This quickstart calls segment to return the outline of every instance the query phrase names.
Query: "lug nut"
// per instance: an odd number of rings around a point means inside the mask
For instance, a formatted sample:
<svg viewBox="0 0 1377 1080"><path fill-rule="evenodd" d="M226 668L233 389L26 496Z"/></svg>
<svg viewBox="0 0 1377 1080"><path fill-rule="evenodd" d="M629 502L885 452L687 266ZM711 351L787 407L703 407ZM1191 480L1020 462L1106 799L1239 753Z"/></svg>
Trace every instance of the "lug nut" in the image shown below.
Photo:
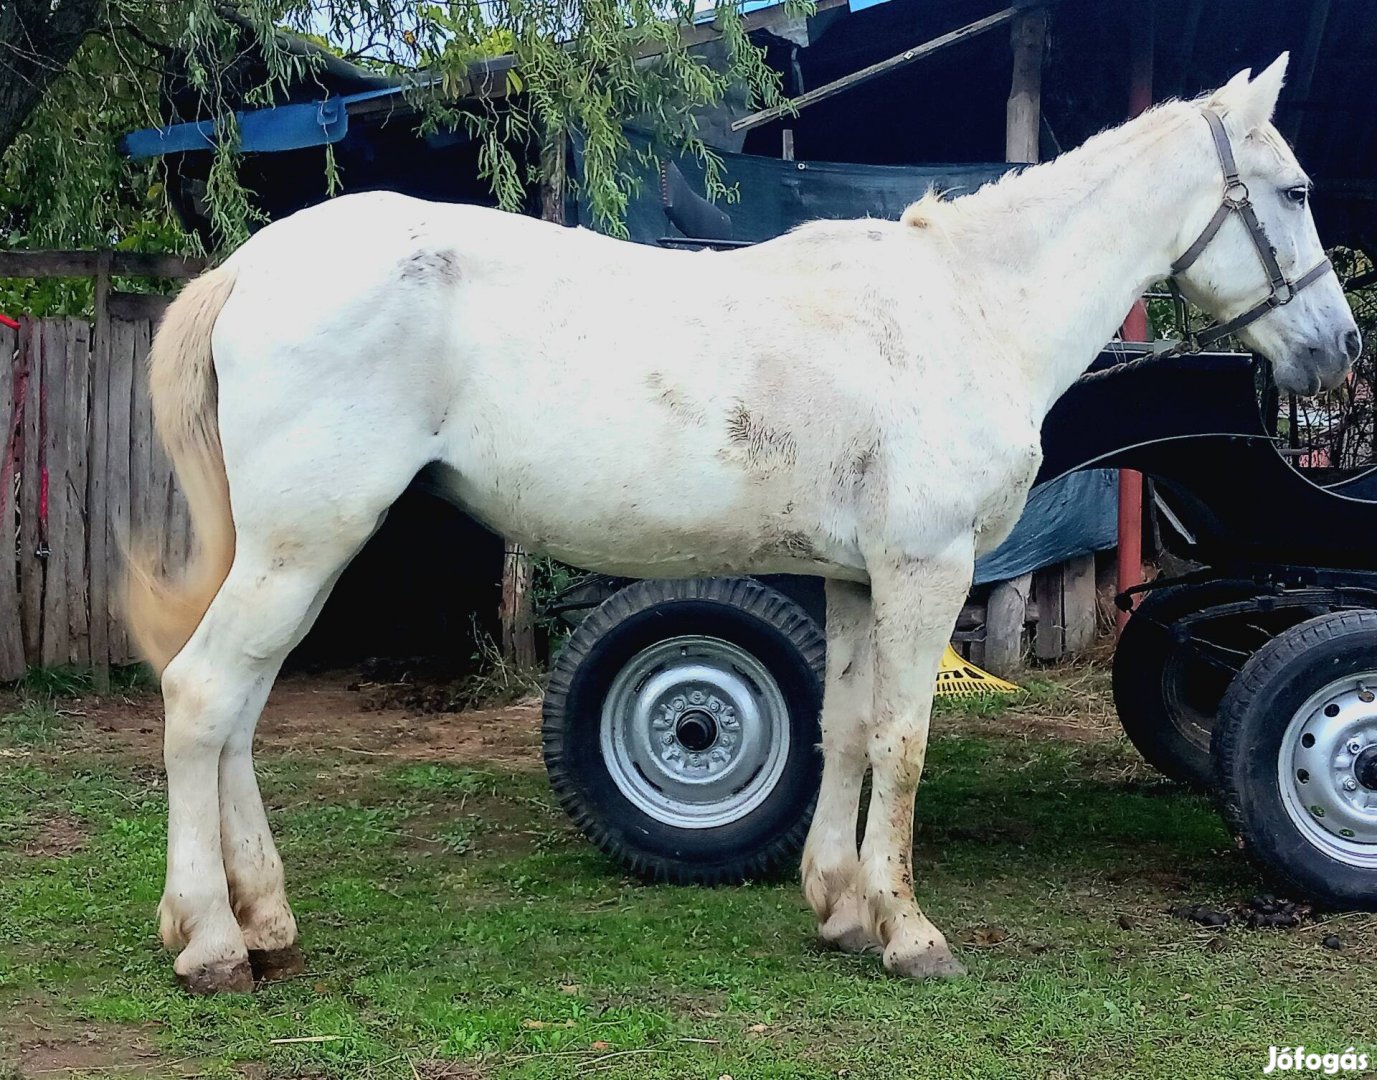
<svg viewBox="0 0 1377 1080"><path fill-rule="evenodd" d="M1343 789L1348 792L1356 791L1358 787L1358 783L1356 779L1352 777L1348 777L1343 780Z"/></svg>
<svg viewBox="0 0 1377 1080"><path fill-rule="evenodd" d="M1363 748L1361 742L1355 738L1347 744L1347 749L1349 753L1356 755L1360 753Z"/></svg>

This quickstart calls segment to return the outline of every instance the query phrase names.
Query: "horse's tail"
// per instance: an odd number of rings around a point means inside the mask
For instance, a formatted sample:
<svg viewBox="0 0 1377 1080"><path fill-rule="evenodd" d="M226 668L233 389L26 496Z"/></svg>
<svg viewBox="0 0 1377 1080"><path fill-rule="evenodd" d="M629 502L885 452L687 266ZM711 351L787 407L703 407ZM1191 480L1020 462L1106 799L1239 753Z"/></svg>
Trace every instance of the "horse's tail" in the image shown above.
<svg viewBox="0 0 1377 1080"><path fill-rule="evenodd" d="M168 309L149 352L148 381L157 432L170 457L189 508L196 543L194 552L178 579L162 578L149 551L134 546L127 554L123 591L123 611L136 647L158 674L189 640L229 572L235 552L235 535L218 422L218 386L211 345L213 327L235 284L236 272L228 265L205 273L187 286Z"/></svg>

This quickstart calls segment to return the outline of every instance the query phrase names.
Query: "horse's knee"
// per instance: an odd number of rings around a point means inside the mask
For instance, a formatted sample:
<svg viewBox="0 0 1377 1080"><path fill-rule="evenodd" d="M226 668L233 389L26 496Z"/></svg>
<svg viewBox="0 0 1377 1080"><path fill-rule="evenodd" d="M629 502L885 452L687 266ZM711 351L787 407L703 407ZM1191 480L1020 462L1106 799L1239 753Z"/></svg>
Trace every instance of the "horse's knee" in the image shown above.
<svg viewBox="0 0 1377 1080"><path fill-rule="evenodd" d="M214 668L183 651L163 671L162 688L166 717L164 736L164 754L170 760L206 752L219 753L232 732L238 716L236 704Z"/></svg>

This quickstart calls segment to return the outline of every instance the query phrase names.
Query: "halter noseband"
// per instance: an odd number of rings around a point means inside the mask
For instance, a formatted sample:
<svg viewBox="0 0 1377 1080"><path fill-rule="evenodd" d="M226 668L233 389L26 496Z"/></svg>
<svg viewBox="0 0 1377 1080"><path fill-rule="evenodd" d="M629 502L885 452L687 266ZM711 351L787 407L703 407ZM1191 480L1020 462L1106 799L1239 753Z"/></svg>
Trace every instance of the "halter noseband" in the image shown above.
<svg viewBox="0 0 1377 1080"><path fill-rule="evenodd" d="M1240 178L1232 149L1223 122L1216 112L1203 108L1202 113L1209 125L1224 177L1223 201L1201 234L1171 266L1172 276L1179 274L1194 264L1232 213L1239 215L1269 278L1269 293L1266 298L1232 319L1187 336L1187 342L1196 349L1204 348L1260 319L1272 309L1287 304L1300 292L1333 269L1327 256L1293 283L1282 272L1263 226L1256 215L1247 186Z"/></svg>

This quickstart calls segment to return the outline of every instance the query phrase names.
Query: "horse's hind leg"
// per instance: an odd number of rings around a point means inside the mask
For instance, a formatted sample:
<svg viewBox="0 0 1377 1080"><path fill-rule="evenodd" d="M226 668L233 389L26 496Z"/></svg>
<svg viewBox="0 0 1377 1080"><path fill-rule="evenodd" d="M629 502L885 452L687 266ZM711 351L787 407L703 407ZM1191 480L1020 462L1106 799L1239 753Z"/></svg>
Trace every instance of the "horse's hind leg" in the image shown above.
<svg viewBox="0 0 1377 1080"><path fill-rule="evenodd" d="M281 887L281 865L271 841L248 756L252 727L285 655L298 640L332 581L369 535L414 471L398 465L396 475L381 483L375 471L351 477L351 494L331 497L313 475L309 484L284 484L280 471L263 468L250 492L231 475L231 490L236 492L236 552L232 568L195 633L162 674L167 713L165 744L169 797L168 880L160 908L163 942L181 950L174 967L181 981L192 991L247 990L253 985L248 951L291 948L296 930ZM272 492L291 492L290 505L273 505ZM292 459L287 447L277 447L280 458ZM242 930L236 908L246 921Z"/></svg>
<svg viewBox="0 0 1377 1080"><path fill-rule="evenodd" d="M867 765L865 734L873 702L873 651L870 588L849 582L827 581L827 660L822 718L823 777L817 806L803 856L803 880L805 895L817 914L820 938L828 945L849 951L861 951L876 943L868 931L858 889L857 821L861 788Z"/></svg>
<svg viewBox="0 0 1377 1080"><path fill-rule="evenodd" d="M305 962L298 946L296 921L286 897L283 867L269 827L253 765L252 746L254 733L273 680L267 679L258 686L221 752L219 770L222 853L229 891L230 904L243 935L254 977L259 980L282 979L299 973ZM288 648L294 647L312 626L339 575L338 571L320 591Z"/></svg>

